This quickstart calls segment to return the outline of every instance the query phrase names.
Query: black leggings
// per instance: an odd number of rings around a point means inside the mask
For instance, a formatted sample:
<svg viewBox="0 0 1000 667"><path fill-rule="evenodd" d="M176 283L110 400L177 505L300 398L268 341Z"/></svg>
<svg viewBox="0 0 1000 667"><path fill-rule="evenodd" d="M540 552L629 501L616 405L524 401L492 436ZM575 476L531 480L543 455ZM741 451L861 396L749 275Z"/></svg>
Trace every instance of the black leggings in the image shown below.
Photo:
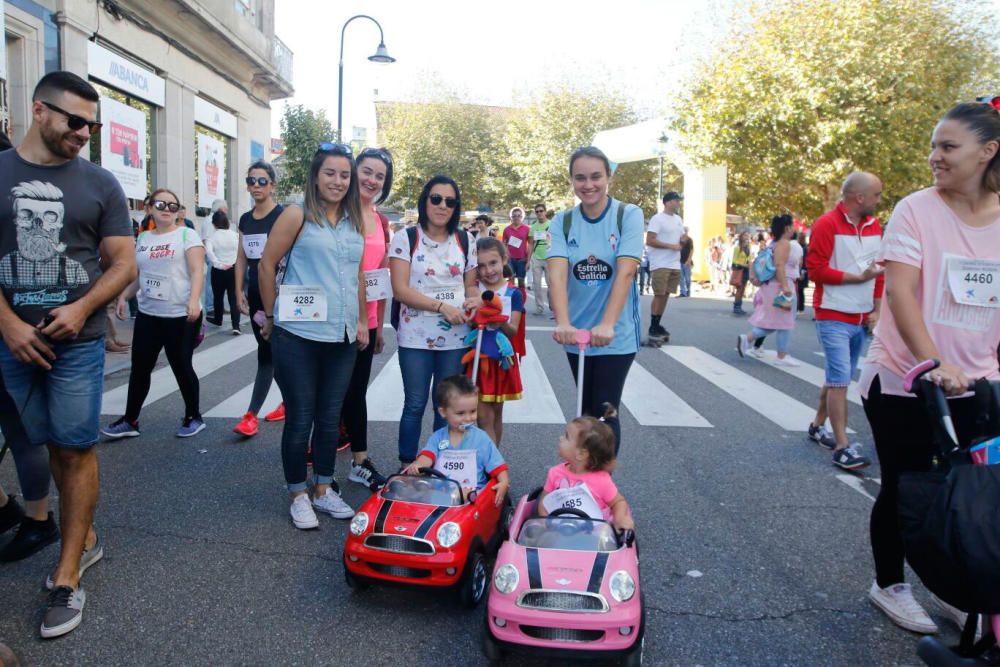
<svg viewBox="0 0 1000 667"><path fill-rule="evenodd" d="M881 470L881 482L880 491L872 510L870 524L871 542L878 586L884 588L904 581L904 548L899 528L897 506L900 473L929 471L936 449L931 439L932 427L921 399L881 394L880 379L876 377L863 404L872 432ZM948 400L956 432L962 447L967 447L976 434L974 398Z"/></svg>
<svg viewBox="0 0 1000 667"><path fill-rule="evenodd" d="M248 304L251 321L251 327L257 343L257 367L251 400L248 410L255 415L260 411L273 382L273 369L271 349L270 343L262 338L260 326L254 321L253 317L256 312L264 310L256 282L256 275L253 275L248 288Z"/></svg>
<svg viewBox="0 0 1000 667"><path fill-rule="evenodd" d="M130 422L137 420L150 388L151 375L161 350L165 349L167 358L185 403L185 418L201 418L199 407L199 381L192 364L195 341L201 329L202 315L194 322L188 322L186 317L166 318L148 315L140 311L135 320L131 356L132 364L130 374L125 418Z"/></svg>
<svg viewBox="0 0 1000 667"><path fill-rule="evenodd" d="M214 319L213 324L220 327L224 318L223 296L228 295L232 328L238 331L240 323L240 315L235 288L235 269L222 270L212 267L211 272L211 284L213 293Z"/></svg>
<svg viewBox="0 0 1000 667"><path fill-rule="evenodd" d="M584 363L583 414L600 418L604 412L602 405L605 401L619 409L625 381L631 365L635 357L635 353L621 355L586 356ZM621 432L618 420L609 420L608 423L615 435L615 452L617 456L621 441ZM578 353L567 353L575 382L577 378Z"/></svg>
<svg viewBox="0 0 1000 667"><path fill-rule="evenodd" d="M367 452L367 407L366 394L371 373L377 329L369 329L369 345L363 350L358 352L342 411L342 421L351 443L350 447L352 452Z"/></svg>

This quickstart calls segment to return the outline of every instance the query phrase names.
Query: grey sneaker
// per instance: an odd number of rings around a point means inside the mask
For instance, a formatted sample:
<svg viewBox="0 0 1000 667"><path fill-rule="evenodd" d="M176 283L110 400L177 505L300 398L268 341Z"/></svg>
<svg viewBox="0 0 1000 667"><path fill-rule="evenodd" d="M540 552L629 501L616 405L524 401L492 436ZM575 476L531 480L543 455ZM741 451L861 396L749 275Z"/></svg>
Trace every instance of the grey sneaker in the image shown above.
<svg viewBox="0 0 1000 667"><path fill-rule="evenodd" d="M355 514L353 509L331 488L326 491L324 495L313 499L312 505L316 510L327 513L335 518L346 519L352 518Z"/></svg>
<svg viewBox="0 0 1000 667"><path fill-rule="evenodd" d="M103 547L98 533L94 546L88 549L86 547L82 553L80 565L80 575L81 579L86 570L91 566L103 558ZM46 577L45 588L51 591L54 587L54 582L51 573Z"/></svg>
<svg viewBox="0 0 1000 667"><path fill-rule="evenodd" d="M198 418L186 418L176 433L176 437L183 438L191 437L197 434L206 428L205 422Z"/></svg>
<svg viewBox="0 0 1000 667"><path fill-rule="evenodd" d="M835 451L833 455L833 464L843 469L852 470L868 467L871 461L859 453L862 446L856 443L845 448Z"/></svg>
<svg viewBox="0 0 1000 667"><path fill-rule="evenodd" d="M808 437L815 442L827 449L832 450L836 447L836 441L832 433L823 425L817 427L810 423L808 430Z"/></svg>
<svg viewBox="0 0 1000 667"><path fill-rule="evenodd" d="M111 439L118 439L128 437L136 437L140 435L138 421L132 422L127 421L125 417L122 417L106 427L101 429L101 433L105 436Z"/></svg>
<svg viewBox="0 0 1000 667"><path fill-rule="evenodd" d="M65 586L59 586L50 592L40 630L41 638L52 638L64 635L75 629L81 622L86 599L86 595L82 587L75 589Z"/></svg>
<svg viewBox="0 0 1000 667"><path fill-rule="evenodd" d="M365 487L374 492L381 488L385 484L387 480L375 467L370 458L366 458L361 464L352 464L351 470L348 479ZM335 489L338 493L340 489Z"/></svg>

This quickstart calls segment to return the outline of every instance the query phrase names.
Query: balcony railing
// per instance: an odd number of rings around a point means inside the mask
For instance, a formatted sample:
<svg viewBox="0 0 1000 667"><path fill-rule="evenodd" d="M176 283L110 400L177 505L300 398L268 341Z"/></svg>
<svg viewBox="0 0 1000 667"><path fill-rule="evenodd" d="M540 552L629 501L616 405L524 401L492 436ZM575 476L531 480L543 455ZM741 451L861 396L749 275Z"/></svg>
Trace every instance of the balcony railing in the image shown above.
<svg viewBox="0 0 1000 667"><path fill-rule="evenodd" d="M278 73L283 80L290 84L293 82L293 53L286 44L280 40L277 36L274 36L273 41L272 57L273 63Z"/></svg>

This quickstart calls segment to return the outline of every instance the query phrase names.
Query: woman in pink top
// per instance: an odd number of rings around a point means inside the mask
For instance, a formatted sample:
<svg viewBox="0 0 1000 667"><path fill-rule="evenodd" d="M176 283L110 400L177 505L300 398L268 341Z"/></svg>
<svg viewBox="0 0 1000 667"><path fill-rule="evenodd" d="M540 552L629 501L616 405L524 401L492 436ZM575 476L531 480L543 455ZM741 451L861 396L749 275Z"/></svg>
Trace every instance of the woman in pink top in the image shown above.
<svg viewBox="0 0 1000 667"><path fill-rule="evenodd" d="M374 491L383 485L386 479L375 467L368 455L367 438L367 409L366 394L370 377L374 354L381 353L384 347L383 327L386 299L382 295L389 287L387 251L389 239L387 228L376 208L390 194L393 177L393 163L389 151L379 148L366 148L357 157L357 168L364 221L365 244L362 265L365 272L368 295L367 310L370 345L358 353L354 369L342 410L342 426L349 440L353 458L353 463L348 479Z"/></svg>
<svg viewBox="0 0 1000 667"><path fill-rule="evenodd" d="M755 342L776 331L777 358L774 365L783 366L800 366L799 362L787 354L792 333L795 325L795 280L799 275L801 255L791 252L791 239L795 232L792 217L786 214L773 217L771 224L773 254L776 273L772 279L761 286L754 298L754 311L750 318L751 331L747 334L738 336L737 351L742 358L748 353L763 356Z"/></svg>
<svg viewBox="0 0 1000 667"><path fill-rule="evenodd" d="M970 381L977 378L999 379L997 356L1000 326L1000 112L986 104L960 104L949 111L933 130L929 160L935 184L901 199L893 212L884 236L879 259L886 268L886 298L859 384L881 467L881 487L871 515L871 536L876 575L868 596L899 626L921 633L935 632L937 627L913 597L904 579L904 549L896 517L899 473L929 470L935 450L930 438L931 426L919 400L903 390L901 377L917 363L934 357L942 363L930 378L946 391L960 443L967 447L976 429L972 400L963 396Z"/></svg>

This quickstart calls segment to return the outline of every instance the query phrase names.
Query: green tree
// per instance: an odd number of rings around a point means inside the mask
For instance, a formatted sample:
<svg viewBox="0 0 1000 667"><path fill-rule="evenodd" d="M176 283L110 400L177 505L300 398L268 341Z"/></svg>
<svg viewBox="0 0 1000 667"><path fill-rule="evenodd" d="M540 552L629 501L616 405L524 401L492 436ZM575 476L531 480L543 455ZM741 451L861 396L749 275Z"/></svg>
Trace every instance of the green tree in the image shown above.
<svg viewBox="0 0 1000 667"><path fill-rule="evenodd" d="M573 195L568 172L568 159L575 148L591 144L597 131L634 124L638 119L623 95L598 89L582 90L566 86L549 88L538 98L512 118L503 137L504 164L501 170L511 182L511 188L530 204L541 200L554 209L572 206ZM625 201L641 205L648 215L656 211L658 163L654 160L619 165L612 183L611 194Z"/></svg>
<svg viewBox="0 0 1000 667"><path fill-rule="evenodd" d="M929 183L926 161L930 134L937 120L951 105L997 89L1000 78L1000 55L996 50L997 24L984 4L960 0L775 0L753 6L716 54L700 68L677 102L675 128L680 135L680 148L699 164L720 163L729 167L729 202L741 213L762 220L783 209L811 219L835 203L842 178L856 168L876 173L884 183L886 211L905 195Z"/></svg>
<svg viewBox="0 0 1000 667"><path fill-rule="evenodd" d="M330 140L333 136L333 129L323 110L315 111L306 108L302 105L286 105L280 127L285 150L281 163L281 176L278 183L278 196L284 198L291 194L304 192L311 160L321 142Z"/></svg>
<svg viewBox="0 0 1000 667"><path fill-rule="evenodd" d="M480 205L492 206L498 197L497 182L488 175L497 171L489 164L496 159L498 140L510 110L462 103L456 97L445 101L431 102L383 102L376 105L380 143L391 148L394 160L395 174L393 201L405 206L414 206L425 181L437 174L449 175L460 185L464 209L471 210Z"/></svg>

